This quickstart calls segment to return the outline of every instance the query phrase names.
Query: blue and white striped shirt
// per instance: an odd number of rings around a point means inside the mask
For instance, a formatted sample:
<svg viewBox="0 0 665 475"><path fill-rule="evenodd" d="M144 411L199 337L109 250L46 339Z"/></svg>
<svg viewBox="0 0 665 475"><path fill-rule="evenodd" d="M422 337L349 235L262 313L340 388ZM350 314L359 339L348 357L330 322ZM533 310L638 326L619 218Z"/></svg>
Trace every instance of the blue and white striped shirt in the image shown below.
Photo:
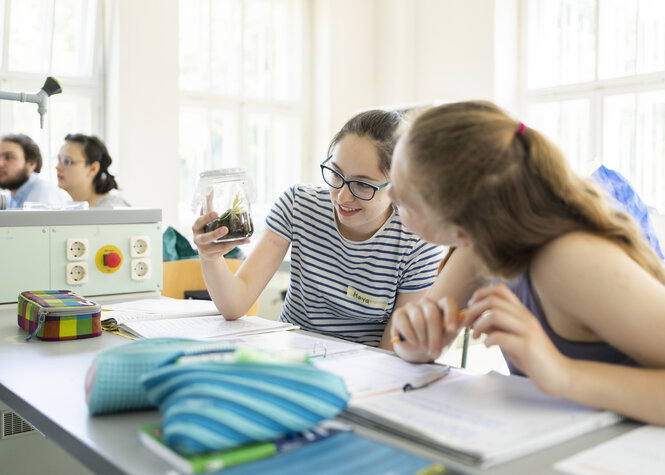
<svg viewBox="0 0 665 475"><path fill-rule="evenodd" d="M405 228L395 211L371 239L361 242L349 241L340 234L336 224L330 193L327 188L303 185L297 185L284 192L275 203L266 220L269 229L291 242L291 278L280 320L299 325L302 329L322 333L377 347L392 312L397 293L422 291L430 287L437 275L437 268L441 258L441 248L423 241Z"/></svg>

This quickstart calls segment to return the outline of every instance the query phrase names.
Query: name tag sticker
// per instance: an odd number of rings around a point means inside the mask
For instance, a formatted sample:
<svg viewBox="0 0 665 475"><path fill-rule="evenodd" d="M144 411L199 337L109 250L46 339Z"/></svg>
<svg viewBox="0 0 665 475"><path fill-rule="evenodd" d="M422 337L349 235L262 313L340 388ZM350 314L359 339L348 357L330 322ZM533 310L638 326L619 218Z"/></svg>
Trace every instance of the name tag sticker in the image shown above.
<svg viewBox="0 0 665 475"><path fill-rule="evenodd" d="M385 310L388 304L388 299L373 296L359 291L350 286L347 289L347 297L356 302L369 307Z"/></svg>

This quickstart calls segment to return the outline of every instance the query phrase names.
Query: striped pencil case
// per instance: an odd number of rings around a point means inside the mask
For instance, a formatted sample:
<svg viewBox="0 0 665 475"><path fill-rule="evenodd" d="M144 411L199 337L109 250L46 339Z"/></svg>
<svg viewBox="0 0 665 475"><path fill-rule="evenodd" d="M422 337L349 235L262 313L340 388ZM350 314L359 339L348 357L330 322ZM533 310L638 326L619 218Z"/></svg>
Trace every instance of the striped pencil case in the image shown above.
<svg viewBox="0 0 665 475"><path fill-rule="evenodd" d="M102 332L101 323L101 306L68 290L47 290L45 291L29 291L21 292L18 301L18 325L28 333L26 340L30 340L35 336L40 339L50 341L72 340L100 336Z"/></svg>

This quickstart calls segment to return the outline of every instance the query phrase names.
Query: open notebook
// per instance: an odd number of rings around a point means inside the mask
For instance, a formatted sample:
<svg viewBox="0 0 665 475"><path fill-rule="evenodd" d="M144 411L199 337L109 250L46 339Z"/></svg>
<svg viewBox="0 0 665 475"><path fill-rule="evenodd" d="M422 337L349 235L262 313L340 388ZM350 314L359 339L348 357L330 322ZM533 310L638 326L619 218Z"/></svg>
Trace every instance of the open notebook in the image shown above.
<svg viewBox="0 0 665 475"><path fill-rule="evenodd" d="M487 467L511 460L570 439L587 432L618 422L622 418L615 413L595 410L566 400L545 395L528 378L502 375L494 372L483 375L472 375L462 370L453 369L450 374L424 388L406 392L400 387L411 380L422 376L422 369L433 365L410 365L393 355L357 353L353 364L340 358L320 363L335 372L344 366L345 378L353 396L343 417L354 422L383 430L434 449L465 463ZM351 367L362 368L361 373L375 374L375 388L366 387L374 383L358 384L359 378L350 371ZM389 374L400 375L401 380L392 382ZM373 373L366 373L373 365L377 370Z"/></svg>
<svg viewBox="0 0 665 475"><path fill-rule="evenodd" d="M255 316L245 316L235 320L225 320L219 313L212 301L160 298L138 300L104 306L102 314L102 325L104 329L119 332L134 338L149 338L174 337L196 339L217 339L295 329L299 327L288 323L271 320Z"/></svg>

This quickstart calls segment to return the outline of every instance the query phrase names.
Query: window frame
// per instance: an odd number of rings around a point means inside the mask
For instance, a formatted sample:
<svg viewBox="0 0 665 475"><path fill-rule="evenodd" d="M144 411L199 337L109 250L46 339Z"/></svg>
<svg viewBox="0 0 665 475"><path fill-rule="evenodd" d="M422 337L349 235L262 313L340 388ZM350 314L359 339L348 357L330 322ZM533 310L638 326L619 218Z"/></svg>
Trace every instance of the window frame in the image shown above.
<svg viewBox="0 0 665 475"><path fill-rule="evenodd" d="M253 113L266 113L271 120L276 117L297 117L300 123L300 142L301 158L296 180L304 178L312 142L312 128L310 119L312 114L310 97L311 91L310 79L311 29L312 7L307 0L299 0L301 24L301 52L300 71L301 93L299 99L294 101L252 97L244 92L243 72L240 77L239 91L237 95L219 93L213 90L208 81L209 91L199 91L180 88L179 100L181 110L192 108L205 109L209 126L210 118L215 111L229 112L235 115L237 136L236 140L239 156L247 158L249 154L247 137L249 118ZM251 196L253 219L257 231L262 230L264 220L273 202L257 202L255 196ZM178 226L190 232L191 224L188 216L181 216L181 210L190 208L191 196L179 196ZM242 49L244 35L241 30L241 64L244 53ZM241 7L241 20L245 9ZM177 189L183 189L180 182ZM197 184L191 183L192 188ZM242 164L249 170L249 166ZM255 178L250 176L250 181Z"/></svg>
<svg viewBox="0 0 665 475"><path fill-rule="evenodd" d="M590 138L588 163L597 166L603 163L604 149L603 133L605 128L604 119L604 101L606 97L622 94L633 94L637 96L642 93L657 91L665 91L665 69L661 71L645 73L636 73L620 77L604 79L599 79L599 35L596 33L595 44L596 49L593 80L584 82L529 89L528 84L529 68L528 38L528 7L529 0L520 0L519 11L519 45L519 80L518 109L522 117L527 118L529 107L534 104L566 101L583 98L589 100L589 130ZM598 31L599 11L599 5L596 1L595 10L596 31ZM646 203L652 207L656 207L661 214L665 212L660 203ZM636 116L638 112L636 107Z"/></svg>
<svg viewBox="0 0 665 475"><path fill-rule="evenodd" d="M12 2L20 0L0 0L0 8L2 12L2 37L0 41L0 91L37 93L48 76L54 76L60 84L64 93L73 98L87 98L90 102L90 119L89 130L79 131L103 137L106 123L104 111L106 83L104 61L104 8L102 0L96 0L95 25L93 29L93 44L91 51L92 70L90 77L82 76L54 75L50 72L38 73L13 71L8 68L8 60L9 26ZM50 104L54 101L58 101L60 95L54 95L49 100L43 129L39 129L39 117L36 104L26 103L23 107L34 107L35 122L40 135L32 137L39 146L42 155L43 163L40 175L45 179L55 182L55 167L54 162L58 147L52 144L61 142L65 137L53 137L51 123L52 116ZM55 4L58 0L53 0L49 4L48 13L51 19L47 22L51 27L47 36L48 40L49 72L52 68L53 54L53 27L55 19ZM15 130L11 113L4 107L1 118L3 128L7 125L7 133L21 133L25 131ZM1 101L10 105L17 101ZM117 167L115 160L113 166ZM25 84L30 84L27 89Z"/></svg>

